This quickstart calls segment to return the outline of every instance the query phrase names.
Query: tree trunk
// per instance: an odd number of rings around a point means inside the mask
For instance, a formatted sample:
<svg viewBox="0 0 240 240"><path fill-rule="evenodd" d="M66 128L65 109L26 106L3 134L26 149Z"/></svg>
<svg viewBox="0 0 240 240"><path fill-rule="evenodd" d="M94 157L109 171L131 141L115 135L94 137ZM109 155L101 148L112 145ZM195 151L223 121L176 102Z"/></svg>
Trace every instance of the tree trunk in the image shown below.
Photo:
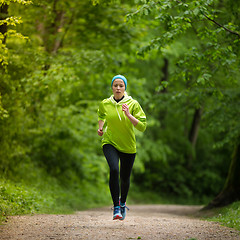
<svg viewBox="0 0 240 240"><path fill-rule="evenodd" d="M191 168L194 157L195 148L198 136L198 135L200 124L201 117L203 109L201 108L197 108L199 109L195 109L195 114L194 112L193 120L191 126L191 128L189 132L188 138L191 145L191 151L188 156L188 161L187 166L190 170Z"/></svg>
<svg viewBox="0 0 240 240"><path fill-rule="evenodd" d="M161 80L160 79L160 83L164 81L168 81L169 75L168 70L169 66L169 62L167 58L165 56L164 59L164 64L162 68L163 76ZM166 93L167 91L167 90L165 87L162 91L161 89L161 93Z"/></svg>
<svg viewBox="0 0 240 240"><path fill-rule="evenodd" d="M164 64L162 68L162 71L163 75L161 79L160 80L160 85L161 85L163 81L168 81L169 75L168 70L169 72L169 62L167 58L164 58ZM163 110L159 113L159 117L158 118L161 124L161 126L164 130L165 127L164 120L167 114L167 109L164 110ZM167 89L165 88L164 88L160 91L156 93L159 94L167 93Z"/></svg>
<svg viewBox="0 0 240 240"><path fill-rule="evenodd" d="M193 148L195 148L196 143L198 135L199 127L200 127L200 123L202 112L202 108L197 108L199 109L195 109L195 111L191 127L189 134L189 140Z"/></svg>
<svg viewBox="0 0 240 240"><path fill-rule="evenodd" d="M224 186L222 191L221 191L219 195L218 195L205 207L202 209L205 210L210 209L218 207L222 207L230 204L236 201L240 200L240 143L238 143L235 148L234 151L231 162L227 178Z"/></svg>

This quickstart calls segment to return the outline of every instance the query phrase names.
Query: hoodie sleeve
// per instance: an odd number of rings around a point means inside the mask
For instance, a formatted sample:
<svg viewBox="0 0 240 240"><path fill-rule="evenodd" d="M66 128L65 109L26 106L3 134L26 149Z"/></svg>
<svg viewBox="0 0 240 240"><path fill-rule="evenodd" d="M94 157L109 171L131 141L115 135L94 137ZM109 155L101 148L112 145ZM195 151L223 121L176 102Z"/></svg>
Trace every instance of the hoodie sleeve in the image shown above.
<svg viewBox="0 0 240 240"><path fill-rule="evenodd" d="M139 121L135 127L138 130L142 132L144 132L146 129L146 116L143 110L138 102L136 101L133 111L133 115L136 119L140 120Z"/></svg>
<svg viewBox="0 0 240 240"><path fill-rule="evenodd" d="M98 113L98 122L100 120L105 121L105 117L106 115L103 101L102 101L99 106L97 113Z"/></svg>

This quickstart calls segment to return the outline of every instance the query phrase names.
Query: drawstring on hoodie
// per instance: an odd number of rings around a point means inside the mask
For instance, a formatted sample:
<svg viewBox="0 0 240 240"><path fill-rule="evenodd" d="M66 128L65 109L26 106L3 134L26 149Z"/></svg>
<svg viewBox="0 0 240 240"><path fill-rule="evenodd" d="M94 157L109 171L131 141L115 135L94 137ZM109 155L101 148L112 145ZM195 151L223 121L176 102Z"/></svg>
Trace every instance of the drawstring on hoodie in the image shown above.
<svg viewBox="0 0 240 240"><path fill-rule="evenodd" d="M118 105L120 105L120 106L125 102L130 99L132 99L130 96L129 97L125 91L125 97L119 102L117 102L115 101L113 96L110 97L111 102L115 105L116 110L118 114L118 116L120 120L121 122L122 120L122 119L118 110ZM124 118L126 121L126 116L124 112L123 116L124 114Z"/></svg>
<svg viewBox="0 0 240 240"><path fill-rule="evenodd" d="M121 122L121 118L117 108L117 105L115 105L116 109L117 112L120 120Z"/></svg>

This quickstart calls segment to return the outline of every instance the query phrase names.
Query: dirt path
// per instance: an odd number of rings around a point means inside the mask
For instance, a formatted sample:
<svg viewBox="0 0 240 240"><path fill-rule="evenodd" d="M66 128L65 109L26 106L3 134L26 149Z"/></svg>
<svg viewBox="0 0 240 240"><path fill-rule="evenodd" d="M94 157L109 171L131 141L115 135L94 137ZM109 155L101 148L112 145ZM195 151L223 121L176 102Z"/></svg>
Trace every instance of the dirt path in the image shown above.
<svg viewBox="0 0 240 240"><path fill-rule="evenodd" d="M184 240L188 239L207 240L240 240L239 232L232 229L221 226L217 223L204 221L191 217L201 208L197 206L156 205L132 205L127 213L127 217L124 221L116 220L112 221L112 212L109 207L98 209L78 212L72 215L48 215L18 216L12 217L7 224L0 226L0 239L17 240L49 240L47 239L60 240L64 239L71 240L86 239L90 240L99 239L115 239L119 240L132 239L157 240Z"/></svg>

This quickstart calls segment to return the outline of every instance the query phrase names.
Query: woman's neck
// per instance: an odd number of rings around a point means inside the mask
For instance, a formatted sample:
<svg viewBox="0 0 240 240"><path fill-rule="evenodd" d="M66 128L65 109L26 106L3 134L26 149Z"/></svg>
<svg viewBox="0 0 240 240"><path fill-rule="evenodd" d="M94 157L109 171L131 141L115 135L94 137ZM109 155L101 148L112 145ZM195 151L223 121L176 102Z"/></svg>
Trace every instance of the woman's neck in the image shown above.
<svg viewBox="0 0 240 240"><path fill-rule="evenodd" d="M123 98L117 99L114 97L114 99L116 102L120 102L124 97L124 95L121 97Z"/></svg>

